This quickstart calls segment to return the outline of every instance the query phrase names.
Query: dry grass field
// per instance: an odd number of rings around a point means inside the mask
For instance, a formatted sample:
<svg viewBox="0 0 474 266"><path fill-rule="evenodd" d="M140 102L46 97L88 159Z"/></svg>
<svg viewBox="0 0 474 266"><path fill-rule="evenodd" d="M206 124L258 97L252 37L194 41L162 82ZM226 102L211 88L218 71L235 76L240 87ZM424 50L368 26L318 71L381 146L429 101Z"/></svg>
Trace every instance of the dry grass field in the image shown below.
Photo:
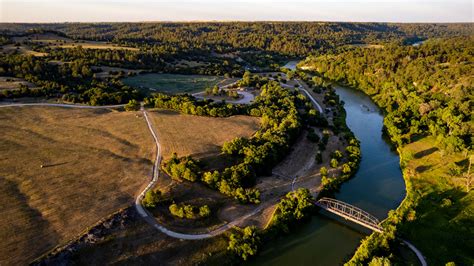
<svg viewBox="0 0 474 266"><path fill-rule="evenodd" d="M19 89L19 88L21 84L28 86L30 88L34 88L37 86L36 85L23 79L12 77L1 77L0 75L0 90L14 90Z"/></svg>
<svg viewBox="0 0 474 266"><path fill-rule="evenodd" d="M27 263L43 253L75 236L104 217L120 208L130 205L141 188L149 181L153 156L153 142L143 117L138 113L97 110L71 109L51 107L24 107L20 108L0 108L0 237L0 265L15 265Z"/></svg>
<svg viewBox="0 0 474 266"><path fill-rule="evenodd" d="M38 57L45 56L49 55L47 53L39 52L32 50L28 45L22 44L19 46L18 47L13 44L7 44L9 45L4 45L0 51L0 53L9 54L17 53L25 55L37 56Z"/></svg>
<svg viewBox="0 0 474 266"><path fill-rule="evenodd" d="M239 136L244 137L250 137L259 127L259 119L254 117L246 116L234 116L226 118L215 118L186 115L182 115L172 111L162 110L157 110L150 113L153 119L154 126L157 130L158 135L162 148L162 155L164 159L170 158L173 152L177 152L179 156L190 155L194 158L201 159L218 155L221 147L224 142Z"/></svg>

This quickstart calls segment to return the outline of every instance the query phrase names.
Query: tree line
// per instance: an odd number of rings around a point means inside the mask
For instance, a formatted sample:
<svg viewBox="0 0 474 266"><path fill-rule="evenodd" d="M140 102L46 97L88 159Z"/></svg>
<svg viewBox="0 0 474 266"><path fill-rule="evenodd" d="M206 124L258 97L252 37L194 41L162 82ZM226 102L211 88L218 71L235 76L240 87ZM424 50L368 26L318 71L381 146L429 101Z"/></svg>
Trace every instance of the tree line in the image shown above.
<svg viewBox="0 0 474 266"><path fill-rule="evenodd" d="M473 36L444 39L437 39L429 40L419 47L405 46L394 44L382 49L354 49L338 54L331 54L310 58L305 62L320 73L323 77L342 82L359 89L370 95L377 104L385 110L386 114L384 121L385 130L396 145L402 145L410 142L415 137L428 134L436 137L440 146L449 152L460 151L471 148L473 143L472 126L472 87L473 81L472 70L474 59Z"/></svg>
<svg viewBox="0 0 474 266"><path fill-rule="evenodd" d="M187 94L171 96L158 93L145 99L145 104L153 107L171 109L187 114L223 117L240 114L261 116L261 124L259 129L250 139L238 138L223 144L222 152L236 158L238 163L222 170L209 171L202 173L193 160L188 157L179 158L174 155L165 165L165 171L173 177L180 177L192 181L200 180L208 186L217 190L226 195L232 196L243 203L251 202L258 203L260 192L252 187L258 175L271 174L271 170L287 153L292 143L298 135L302 127L301 118L298 108L306 105L305 97L300 97L298 93L282 87L276 82L270 81L261 87L261 93L251 105L234 105L203 100L199 100Z"/></svg>

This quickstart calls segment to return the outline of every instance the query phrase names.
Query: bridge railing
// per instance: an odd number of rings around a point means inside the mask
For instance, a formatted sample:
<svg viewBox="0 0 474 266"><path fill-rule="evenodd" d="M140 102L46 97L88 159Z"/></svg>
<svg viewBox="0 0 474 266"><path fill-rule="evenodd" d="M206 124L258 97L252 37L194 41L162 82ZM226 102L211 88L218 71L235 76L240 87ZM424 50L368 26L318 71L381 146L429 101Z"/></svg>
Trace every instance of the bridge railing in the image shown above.
<svg viewBox="0 0 474 266"><path fill-rule="evenodd" d="M344 202L335 199L327 198L322 198L316 202L316 206L317 205L323 208L347 219L353 220L353 221L371 229L378 231L382 231L382 229L379 225L379 221L376 217L361 209Z"/></svg>

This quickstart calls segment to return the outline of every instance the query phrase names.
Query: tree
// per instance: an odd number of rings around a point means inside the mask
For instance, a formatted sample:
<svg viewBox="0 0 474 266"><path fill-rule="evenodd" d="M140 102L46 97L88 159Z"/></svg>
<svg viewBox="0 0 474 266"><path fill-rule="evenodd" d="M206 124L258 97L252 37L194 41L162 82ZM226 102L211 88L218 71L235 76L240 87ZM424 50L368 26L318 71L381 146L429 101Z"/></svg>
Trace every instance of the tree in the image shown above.
<svg viewBox="0 0 474 266"><path fill-rule="evenodd" d="M368 265L371 266L390 266L392 265L389 259L385 257L373 257L373 258L369 263Z"/></svg>
<svg viewBox="0 0 474 266"><path fill-rule="evenodd" d="M200 217L206 218L204 217L209 217L211 213L211 211L209 207L210 206L204 205L199 208L199 213Z"/></svg>
<svg viewBox="0 0 474 266"><path fill-rule="evenodd" d="M148 190L143 200L142 201L143 205L147 208L155 208L158 203L162 200L162 194L160 190L158 189L150 189L152 190Z"/></svg>
<svg viewBox="0 0 474 266"><path fill-rule="evenodd" d="M327 176L328 175L328 171L326 167L322 167L321 166L320 171L321 176Z"/></svg>
<svg viewBox="0 0 474 266"><path fill-rule="evenodd" d="M257 253L258 249L258 245L260 241L260 239L257 233L257 228L253 226L251 227L246 227L242 230L243 229L238 229L239 232L231 234L228 245L228 250L232 251L245 261L251 256L253 256Z"/></svg>
<svg viewBox="0 0 474 266"><path fill-rule="evenodd" d="M140 109L140 104L137 100L133 99L129 101L125 106L126 107L124 107L126 111L136 111Z"/></svg>
<svg viewBox="0 0 474 266"><path fill-rule="evenodd" d="M350 166L346 163L342 165L342 171L344 174L348 174L352 171L351 170Z"/></svg>
<svg viewBox="0 0 474 266"><path fill-rule="evenodd" d="M338 160L333 158L333 159L330 160L330 166L333 168L337 168L338 166Z"/></svg>

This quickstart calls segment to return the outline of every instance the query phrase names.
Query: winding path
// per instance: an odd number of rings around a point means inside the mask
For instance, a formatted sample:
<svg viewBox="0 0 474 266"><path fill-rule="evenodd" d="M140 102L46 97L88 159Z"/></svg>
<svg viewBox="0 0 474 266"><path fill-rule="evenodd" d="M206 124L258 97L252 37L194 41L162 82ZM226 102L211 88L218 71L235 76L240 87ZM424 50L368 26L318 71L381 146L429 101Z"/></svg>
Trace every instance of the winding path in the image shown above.
<svg viewBox="0 0 474 266"><path fill-rule="evenodd" d="M156 183L158 179L161 160L161 147L158 138L148 114L142 105L141 110L144 116L149 130L154 140L157 149L155 162L153 168L153 176L151 182L146 187L138 196L135 201L135 208L142 218L155 228L168 236L175 238L189 240L199 240L213 237L224 232L248 218L254 215L266 207L264 204L256 208L251 212L235 220L207 233L197 234L188 234L177 232L170 230L158 223L156 219L142 206L142 201L147 191L151 189Z"/></svg>
<svg viewBox="0 0 474 266"><path fill-rule="evenodd" d="M412 244L409 242L405 240L401 239L401 241L405 244L415 253L419 260L422 266L426 266L428 265L424 257L420 251Z"/></svg>
<svg viewBox="0 0 474 266"><path fill-rule="evenodd" d="M298 84L299 85L299 89L303 90L304 92L310 99L313 103L318 109L319 112L324 115L324 114L323 110L321 106L315 99L305 88L300 82L298 79L295 79L295 80Z"/></svg>

